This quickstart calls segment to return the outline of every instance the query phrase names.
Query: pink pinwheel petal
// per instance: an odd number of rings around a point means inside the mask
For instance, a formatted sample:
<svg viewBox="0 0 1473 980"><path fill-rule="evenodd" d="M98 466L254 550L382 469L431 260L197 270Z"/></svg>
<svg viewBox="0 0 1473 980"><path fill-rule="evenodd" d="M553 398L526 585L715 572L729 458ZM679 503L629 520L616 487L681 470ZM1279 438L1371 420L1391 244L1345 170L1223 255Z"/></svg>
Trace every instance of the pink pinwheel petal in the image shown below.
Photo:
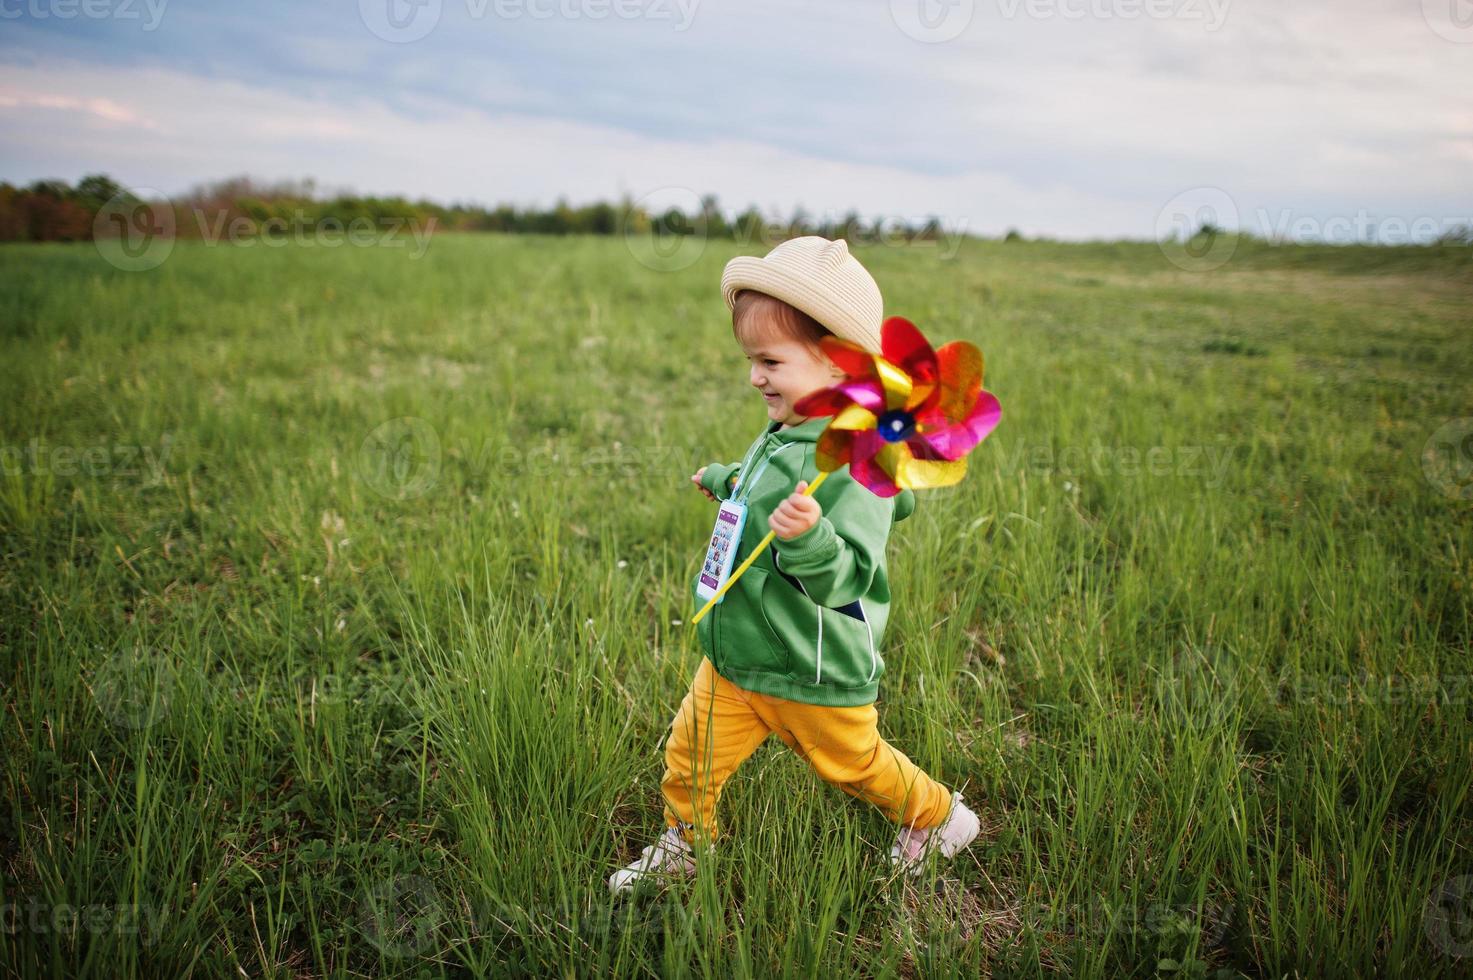
<svg viewBox="0 0 1473 980"><path fill-rule="evenodd" d="M916 384L933 382L938 374L936 355L930 344L913 324L903 317L894 316L885 320L881 328L881 352L885 359L903 370Z"/></svg>
<svg viewBox="0 0 1473 980"><path fill-rule="evenodd" d="M885 402L884 395L879 381L873 378L854 380L847 380L804 396L795 403L794 409L797 414L809 417L836 415L851 404L856 404L873 412L883 412Z"/></svg>
<svg viewBox="0 0 1473 980"><path fill-rule="evenodd" d="M896 495L901 489L883 465L882 455L889 455L883 452L892 445L887 443L874 430L855 432L850 454L850 476L878 496L886 498Z"/></svg>
<svg viewBox="0 0 1473 980"><path fill-rule="evenodd" d="M999 401L990 392L980 391L972 410L964 420L944 425L938 428L929 428L919 436L944 460L954 460L962 457L984 439L999 423L1001 411Z"/></svg>
<svg viewBox="0 0 1473 980"><path fill-rule="evenodd" d="M926 440L923 434L913 434L903 442L913 458L922 461L947 461L947 457L943 456L932 447Z"/></svg>
<svg viewBox="0 0 1473 980"><path fill-rule="evenodd" d="M845 380L834 387L850 398L852 402L872 412L883 412L885 404L885 395L880 381L874 378L858 380Z"/></svg>

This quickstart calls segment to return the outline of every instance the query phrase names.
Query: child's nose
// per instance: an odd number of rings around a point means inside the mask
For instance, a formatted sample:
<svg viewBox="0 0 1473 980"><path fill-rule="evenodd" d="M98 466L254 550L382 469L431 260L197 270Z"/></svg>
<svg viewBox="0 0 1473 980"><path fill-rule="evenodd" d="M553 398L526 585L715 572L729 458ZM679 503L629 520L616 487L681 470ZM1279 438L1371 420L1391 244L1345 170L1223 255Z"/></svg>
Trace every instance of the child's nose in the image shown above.
<svg viewBox="0 0 1473 980"><path fill-rule="evenodd" d="M752 384L759 387L764 383L765 378L757 365L753 365L750 372L750 379Z"/></svg>

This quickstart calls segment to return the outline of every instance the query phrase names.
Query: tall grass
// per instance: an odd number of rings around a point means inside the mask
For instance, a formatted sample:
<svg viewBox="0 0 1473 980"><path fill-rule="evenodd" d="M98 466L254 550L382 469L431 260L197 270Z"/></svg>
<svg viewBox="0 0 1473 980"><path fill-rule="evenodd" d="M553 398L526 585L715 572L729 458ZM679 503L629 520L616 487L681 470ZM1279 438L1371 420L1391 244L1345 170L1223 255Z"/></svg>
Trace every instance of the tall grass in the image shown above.
<svg viewBox="0 0 1473 980"><path fill-rule="evenodd" d="M883 860L895 828L815 777L774 739L727 786L722 847L692 884L614 903L603 881L661 829L662 740L697 663L689 580L713 512L685 478L703 462L734 459L763 422L715 285L733 246L712 241L691 268L662 274L637 263L619 239L439 236L420 261L395 248L221 248L184 244L151 273L114 271L89 247L8 247L0 257L4 470L0 473L3 969L26 976L306 976L590 973L1080 975L1456 975L1469 967L1472 538L1469 504L1423 454L1434 433L1473 415L1467 250L1250 249L1210 274L1176 269L1153 246L967 243L952 261L930 248L862 250L888 301L939 341L960 337L980 344L1005 418L959 487L929 492L891 540L894 601L880 709L883 734L982 811L987 831L974 847L917 883L898 880Z"/></svg>

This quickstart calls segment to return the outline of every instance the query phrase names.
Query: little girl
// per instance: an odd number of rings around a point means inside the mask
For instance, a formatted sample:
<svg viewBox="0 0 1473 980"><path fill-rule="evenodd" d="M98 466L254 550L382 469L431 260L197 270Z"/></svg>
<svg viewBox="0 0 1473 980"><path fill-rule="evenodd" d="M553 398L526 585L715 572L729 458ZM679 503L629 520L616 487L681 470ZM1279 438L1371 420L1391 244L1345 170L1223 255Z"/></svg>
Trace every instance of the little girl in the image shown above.
<svg viewBox="0 0 1473 980"><path fill-rule="evenodd" d="M847 466L832 473L812 497L802 493L818 473L814 446L830 419L797 416L795 403L844 377L817 342L830 333L878 353L883 300L875 281L841 241L809 236L783 242L762 259L739 257L726 264L721 283L736 338L751 363L749 379L766 403L767 423L740 463L705 466L690 478L709 499L723 502L712 554L717 554L723 520L735 547L727 568L745 559L770 528L777 538L697 625L704 656L668 734L662 785L668 830L634 862L610 876L609 888L619 894L643 880L694 874L696 839L707 846L717 837L716 804L725 782L770 734L776 734L825 780L880 807L901 829L890 853L890 861L915 875L932 852L949 858L975 839L980 823L958 792L950 793L879 736L875 701L885 665L878 653L890 608L884 549L891 526L914 511L913 491L882 499L851 478ZM692 598L698 607L724 577L712 557L698 573Z"/></svg>

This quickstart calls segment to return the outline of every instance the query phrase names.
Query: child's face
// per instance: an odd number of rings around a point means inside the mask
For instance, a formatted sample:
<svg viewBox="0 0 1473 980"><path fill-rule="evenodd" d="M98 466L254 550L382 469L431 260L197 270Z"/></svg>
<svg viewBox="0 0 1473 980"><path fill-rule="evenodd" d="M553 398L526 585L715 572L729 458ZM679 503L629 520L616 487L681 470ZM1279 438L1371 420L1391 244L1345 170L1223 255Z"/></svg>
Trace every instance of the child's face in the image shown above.
<svg viewBox="0 0 1473 980"><path fill-rule="evenodd" d="M805 396L835 383L845 375L821 351L815 352L799 341L784 339L767 339L753 346L743 343L742 348L750 363L750 382L764 395L769 419L783 423L784 427L800 424L806 417L795 414L793 405Z"/></svg>

